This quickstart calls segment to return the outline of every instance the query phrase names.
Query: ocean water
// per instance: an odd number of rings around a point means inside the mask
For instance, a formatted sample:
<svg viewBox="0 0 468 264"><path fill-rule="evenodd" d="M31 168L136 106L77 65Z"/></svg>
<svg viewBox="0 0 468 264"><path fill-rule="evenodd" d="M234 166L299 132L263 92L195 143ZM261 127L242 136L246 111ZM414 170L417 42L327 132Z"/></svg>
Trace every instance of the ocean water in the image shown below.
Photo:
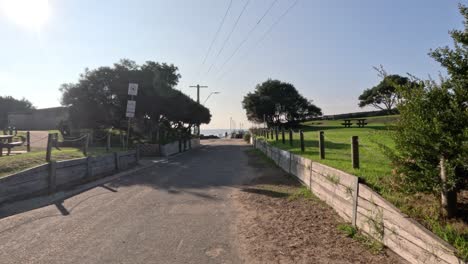
<svg viewBox="0 0 468 264"><path fill-rule="evenodd" d="M230 133L230 129L203 129L203 127L200 131L200 134L202 134L206 136L210 135L221 136L219 137L224 137L224 136L227 131L228 135ZM237 129L236 131L238 131Z"/></svg>

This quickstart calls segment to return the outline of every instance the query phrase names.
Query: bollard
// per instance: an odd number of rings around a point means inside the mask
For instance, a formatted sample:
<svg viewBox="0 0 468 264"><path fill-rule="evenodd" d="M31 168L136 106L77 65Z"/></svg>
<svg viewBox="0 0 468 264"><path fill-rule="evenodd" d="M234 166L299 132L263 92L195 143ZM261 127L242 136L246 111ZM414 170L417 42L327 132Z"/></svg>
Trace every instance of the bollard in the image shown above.
<svg viewBox="0 0 468 264"><path fill-rule="evenodd" d="M360 168L359 159L359 140L358 136L352 136L351 142L352 144L351 154L352 156L352 164L353 168L358 169Z"/></svg>
<svg viewBox="0 0 468 264"><path fill-rule="evenodd" d="M282 138L282 144L285 144L285 131L283 126L281 130Z"/></svg>
<svg viewBox="0 0 468 264"><path fill-rule="evenodd" d="M324 137L324 133L325 132L321 131L319 133L319 149L320 159L325 159L325 148Z"/></svg>
<svg viewBox="0 0 468 264"><path fill-rule="evenodd" d="M304 136L303 132L304 131L300 130L300 140L301 152L305 152Z"/></svg>
<svg viewBox="0 0 468 264"><path fill-rule="evenodd" d="M30 131L27 131L26 136L26 142L27 152L30 152L31 151L30 138Z"/></svg>
<svg viewBox="0 0 468 264"><path fill-rule="evenodd" d="M291 148L293 145L293 131L291 128L289 131L289 141Z"/></svg>

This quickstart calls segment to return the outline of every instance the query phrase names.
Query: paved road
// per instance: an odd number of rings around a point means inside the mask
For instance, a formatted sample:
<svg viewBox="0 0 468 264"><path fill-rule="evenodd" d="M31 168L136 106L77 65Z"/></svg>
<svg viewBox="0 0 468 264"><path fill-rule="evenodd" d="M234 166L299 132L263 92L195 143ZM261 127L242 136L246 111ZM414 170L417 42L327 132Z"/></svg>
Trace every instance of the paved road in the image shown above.
<svg viewBox="0 0 468 264"><path fill-rule="evenodd" d="M168 161L137 175L127 176L68 199L62 203L34 210L6 218L0 220L0 263L237 263L242 262L238 252L234 227L235 210L231 205L231 196L234 186L247 180L252 176L253 171L247 164L247 156L242 152L248 147L240 141L230 140L211 141L204 147L173 158Z"/></svg>

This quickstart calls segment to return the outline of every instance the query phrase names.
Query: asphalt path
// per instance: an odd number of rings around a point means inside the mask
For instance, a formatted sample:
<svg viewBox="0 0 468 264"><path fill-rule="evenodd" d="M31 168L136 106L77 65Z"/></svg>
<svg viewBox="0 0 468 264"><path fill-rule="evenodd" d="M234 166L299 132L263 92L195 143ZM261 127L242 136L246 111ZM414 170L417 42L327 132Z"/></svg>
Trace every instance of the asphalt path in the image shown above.
<svg viewBox="0 0 468 264"><path fill-rule="evenodd" d="M232 204L232 194L236 186L247 181L253 177L255 172L248 166L247 155L243 152L249 147L240 140L214 140L205 142L203 147L172 158L144 171L118 179L55 204L0 219L0 263L242 263L243 259L239 251L234 223L237 211Z"/></svg>

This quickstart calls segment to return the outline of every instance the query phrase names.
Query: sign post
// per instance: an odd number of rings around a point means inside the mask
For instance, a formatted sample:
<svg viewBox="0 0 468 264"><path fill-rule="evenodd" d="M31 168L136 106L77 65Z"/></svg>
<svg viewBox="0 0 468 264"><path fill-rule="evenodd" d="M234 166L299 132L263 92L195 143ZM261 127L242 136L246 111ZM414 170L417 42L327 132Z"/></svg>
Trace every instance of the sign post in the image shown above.
<svg viewBox="0 0 468 264"><path fill-rule="evenodd" d="M131 98L127 102L126 115L127 119L128 117L127 128L126 149L128 149L129 140L130 134L131 118L133 118L135 114L136 105L136 101L134 100L134 96L136 96L138 92L138 84L136 83L129 83L128 90L128 94Z"/></svg>

